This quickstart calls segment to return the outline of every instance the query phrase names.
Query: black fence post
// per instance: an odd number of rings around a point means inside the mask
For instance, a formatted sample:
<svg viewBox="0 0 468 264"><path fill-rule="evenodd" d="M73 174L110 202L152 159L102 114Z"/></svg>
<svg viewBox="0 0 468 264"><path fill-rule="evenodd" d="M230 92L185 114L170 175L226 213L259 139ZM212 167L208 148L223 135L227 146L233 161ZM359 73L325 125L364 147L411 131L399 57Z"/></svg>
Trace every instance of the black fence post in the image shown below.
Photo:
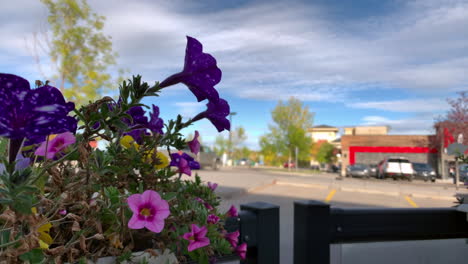
<svg viewBox="0 0 468 264"><path fill-rule="evenodd" d="M240 221L241 236L240 240L248 244L247 257L245 263L252 264L279 264L279 206L263 202L255 202L251 203L240 205L241 211L240 215L241 223Z"/></svg>
<svg viewBox="0 0 468 264"><path fill-rule="evenodd" d="M294 245L294 264L308 264L312 263L317 264L330 264L330 205L322 202L314 201L294 201L294 237L293 241Z"/></svg>

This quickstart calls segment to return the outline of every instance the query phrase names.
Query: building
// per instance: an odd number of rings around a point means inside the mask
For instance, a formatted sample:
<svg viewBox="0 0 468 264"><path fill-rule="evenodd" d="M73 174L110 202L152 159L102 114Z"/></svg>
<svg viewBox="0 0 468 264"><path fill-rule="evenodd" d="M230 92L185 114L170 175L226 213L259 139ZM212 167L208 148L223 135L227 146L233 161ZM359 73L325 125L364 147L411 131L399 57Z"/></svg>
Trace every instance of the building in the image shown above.
<svg viewBox="0 0 468 264"><path fill-rule="evenodd" d="M337 139L339 130L338 128L326 125L320 125L307 129L310 134L312 138L312 142L314 142L325 141L330 143Z"/></svg>
<svg viewBox="0 0 468 264"><path fill-rule="evenodd" d="M389 130L389 126L357 126L353 127L344 127L344 135L387 135Z"/></svg>
<svg viewBox="0 0 468 264"><path fill-rule="evenodd" d="M438 165L438 149L430 147L434 139L435 135L413 135L359 134L343 135L341 139L342 153L342 168L341 175L345 175L346 166L357 163L370 164L377 164L386 157L393 156L402 156L407 158L412 162L430 163L436 169ZM370 130L365 130L369 132Z"/></svg>
<svg viewBox="0 0 468 264"><path fill-rule="evenodd" d="M320 145L321 143L326 142L333 144L334 146L338 148L339 146L339 142L338 135L339 129L336 127L325 125L319 125L308 129L309 134L310 133L312 140L312 142ZM310 164L313 165L319 165L319 164L312 156Z"/></svg>

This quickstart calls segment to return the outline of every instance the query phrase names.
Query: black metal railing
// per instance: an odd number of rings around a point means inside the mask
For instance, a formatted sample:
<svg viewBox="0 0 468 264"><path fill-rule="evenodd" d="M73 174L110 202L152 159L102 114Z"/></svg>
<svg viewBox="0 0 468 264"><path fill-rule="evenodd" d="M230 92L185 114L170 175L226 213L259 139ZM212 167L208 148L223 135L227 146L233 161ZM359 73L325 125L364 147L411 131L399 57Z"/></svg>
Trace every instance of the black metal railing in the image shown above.
<svg viewBox="0 0 468 264"><path fill-rule="evenodd" d="M231 218L226 222L225 227L228 232L232 232L236 230L240 230L239 244L240 243L246 242L248 246L246 260L240 263L253 264L279 264L279 244L280 240L279 233L279 206L262 202L254 202L252 203L244 204L240 206L239 218Z"/></svg>
<svg viewBox="0 0 468 264"><path fill-rule="evenodd" d="M468 226L466 213L460 212L455 208L375 208L364 209L344 208L331 208L329 204L317 201L295 201L294 206L294 264L312 263L317 264L330 264L330 245L341 243L375 242L394 241L421 240L463 238L468 238Z"/></svg>

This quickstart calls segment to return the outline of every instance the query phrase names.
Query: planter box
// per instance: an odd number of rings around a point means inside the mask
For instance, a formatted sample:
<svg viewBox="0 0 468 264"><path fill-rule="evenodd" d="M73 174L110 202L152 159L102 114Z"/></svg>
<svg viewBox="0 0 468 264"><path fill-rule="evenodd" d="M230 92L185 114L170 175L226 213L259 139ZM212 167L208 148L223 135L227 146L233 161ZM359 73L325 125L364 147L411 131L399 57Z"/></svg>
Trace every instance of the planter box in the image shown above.
<svg viewBox="0 0 468 264"><path fill-rule="evenodd" d="M146 260L148 264L167 264L164 262L160 261L156 261L154 257L152 258L150 254L146 252L137 252L133 253L132 261L130 262L121 262L124 263L144 263L141 261ZM240 263L239 258L237 255L227 255L229 256L218 257L216 263L223 264L238 264ZM113 264L117 263L116 259L118 258L114 256L109 256L111 257L105 257L101 258L96 262L88 262L88 264ZM197 262L190 262L187 264L197 264Z"/></svg>

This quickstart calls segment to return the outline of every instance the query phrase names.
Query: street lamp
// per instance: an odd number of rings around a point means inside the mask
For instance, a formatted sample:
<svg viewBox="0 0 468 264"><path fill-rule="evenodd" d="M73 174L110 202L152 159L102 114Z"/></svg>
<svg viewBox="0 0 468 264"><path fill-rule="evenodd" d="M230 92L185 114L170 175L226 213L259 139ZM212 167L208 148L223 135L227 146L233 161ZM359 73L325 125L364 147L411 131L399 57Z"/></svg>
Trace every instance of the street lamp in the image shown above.
<svg viewBox="0 0 468 264"><path fill-rule="evenodd" d="M232 132L233 128L232 121L232 116L236 115L238 113L234 112L231 112L229 115L230 129L229 133L229 137L228 154L228 159L231 159L232 151Z"/></svg>

